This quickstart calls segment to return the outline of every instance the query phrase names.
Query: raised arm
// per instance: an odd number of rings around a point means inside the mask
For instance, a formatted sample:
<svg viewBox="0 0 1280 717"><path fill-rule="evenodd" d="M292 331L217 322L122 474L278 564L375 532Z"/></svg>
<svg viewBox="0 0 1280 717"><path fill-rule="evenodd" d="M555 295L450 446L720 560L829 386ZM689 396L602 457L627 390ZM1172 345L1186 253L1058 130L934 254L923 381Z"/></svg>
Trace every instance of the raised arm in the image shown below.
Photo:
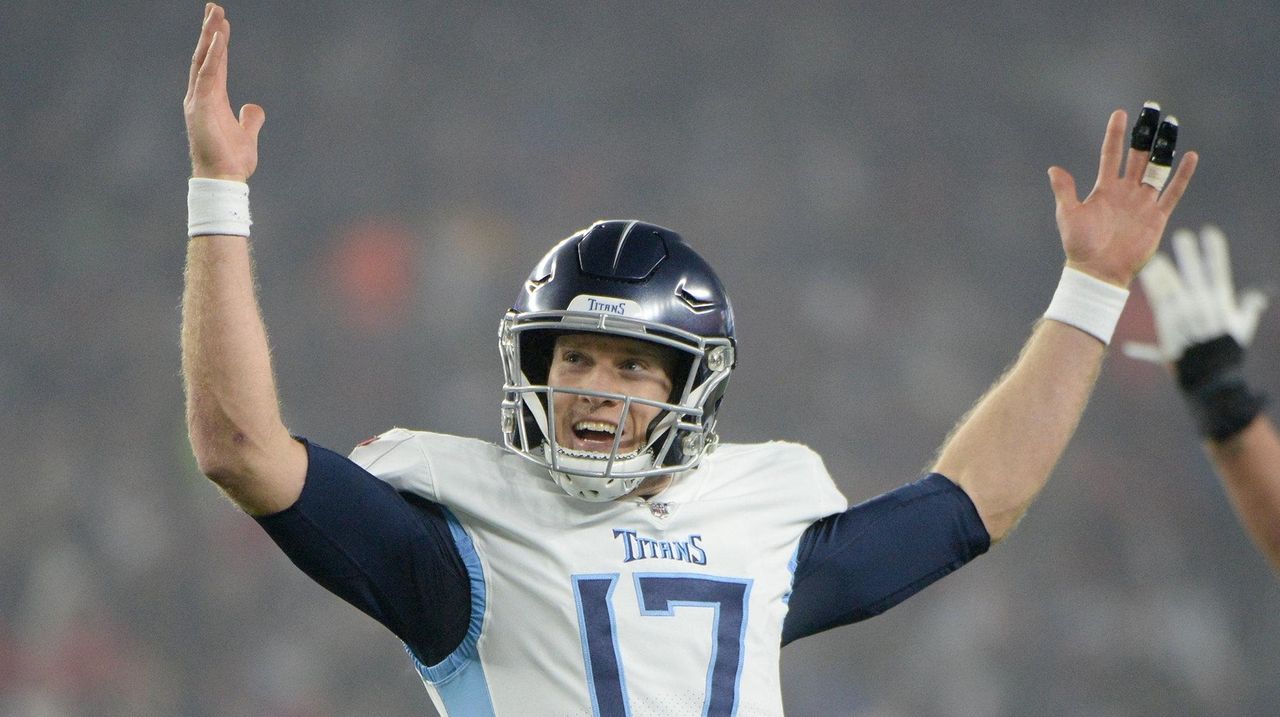
<svg viewBox="0 0 1280 717"><path fill-rule="evenodd" d="M247 236L200 233L189 240L182 314L182 366L186 390L188 435L200 469L240 507L255 516L273 513L293 505L301 491L307 466L306 449L291 437L281 418L265 328L257 305ZM232 112L227 91L227 52L230 28L223 8L209 2L193 59L183 105L190 147L193 177L245 183L257 167L257 137L265 118L262 107L244 104L238 117Z"/></svg>
<svg viewBox="0 0 1280 717"><path fill-rule="evenodd" d="M1235 292L1226 238L1221 231L1208 225L1202 229L1199 248L1191 230L1178 230L1172 239L1179 266L1162 254L1157 254L1139 275L1155 319L1157 345L1125 345L1125 352L1131 356L1169 365L1203 440L1206 451L1242 524L1256 545L1276 569L1280 571L1280 437L1273 422L1262 412L1263 398L1249 387L1242 372L1245 353L1253 338L1261 314L1267 304L1265 295L1255 290Z"/></svg>
<svg viewBox="0 0 1280 717"><path fill-rule="evenodd" d="M1266 415L1258 415L1239 433L1222 440L1206 440L1205 447L1222 481L1229 499L1249 536L1276 570L1280 571L1280 437L1274 424Z"/></svg>
<svg viewBox="0 0 1280 717"><path fill-rule="evenodd" d="M942 447L933 469L958 483L972 499L994 543L1009 534L1044 485L1076 427L1093 387L1118 310L1112 306L1109 324L1100 331L1092 325L1098 317L1089 315L1096 301L1122 303L1134 275L1155 251L1169 216L1188 185L1197 161L1196 153L1186 153L1164 191L1143 180L1151 150L1131 148L1125 161L1126 112L1116 109L1106 127L1097 179L1089 197L1080 202L1072 175L1057 166L1048 170L1056 205L1056 219L1066 257L1066 271L1052 306L1064 305L1066 310L1048 314L1036 327L1015 363L959 423ZM1090 327L1091 334L1076 326Z"/></svg>

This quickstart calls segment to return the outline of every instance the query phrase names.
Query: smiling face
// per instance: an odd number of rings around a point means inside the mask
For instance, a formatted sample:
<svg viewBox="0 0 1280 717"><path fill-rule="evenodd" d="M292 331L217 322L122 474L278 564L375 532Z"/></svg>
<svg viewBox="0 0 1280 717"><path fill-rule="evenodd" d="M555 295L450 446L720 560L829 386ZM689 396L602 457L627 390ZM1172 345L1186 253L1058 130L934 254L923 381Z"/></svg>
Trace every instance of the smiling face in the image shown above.
<svg viewBox="0 0 1280 717"><path fill-rule="evenodd" d="M582 389L665 402L670 399L676 350L639 340L593 333L560 335L555 341L547 383L551 387ZM622 433L618 451L620 456L636 451L644 445L648 427L661 410L656 407L632 402L624 422L622 418L623 401L619 400L571 394L556 394L554 419L557 442L562 448L608 454L612 449L618 427L622 423Z"/></svg>

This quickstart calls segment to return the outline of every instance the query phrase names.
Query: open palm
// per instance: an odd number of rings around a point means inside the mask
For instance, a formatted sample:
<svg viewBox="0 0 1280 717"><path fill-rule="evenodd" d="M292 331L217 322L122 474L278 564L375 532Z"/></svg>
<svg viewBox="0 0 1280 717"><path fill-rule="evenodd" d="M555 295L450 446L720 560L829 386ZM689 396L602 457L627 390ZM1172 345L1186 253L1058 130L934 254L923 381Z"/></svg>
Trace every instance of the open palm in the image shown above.
<svg viewBox="0 0 1280 717"><path fill-rule="evenodd" d="M1056 203L1056 219L1066 255L1068 266L1118 286L1127 287L1138 271L1156 250L1169 217L1187 187L1198 160L1197 153L1187 152L1163 192L1141 182L1147 159L1146 151L1129 150L1123 173L1120 166L1125 154L1124 139L1127 115L1123 110L1116 110L1110 117L1104 139L1096 183L1085 200L1079 201L1074 178L1065 170L1056 166L1048 169Z"/></svg>
<svg viewBox="0 0 1280 717"><path fill-rule="evenodd" d="M206 7L200 38L192 58L187 91L183 104L191 155L193 176L244 181L252 175L257 165L257 137L265 119L265 113L259 105L247 104L242 107L238 119L231 109L227 89L227 50L231 26L220 6L209 2Z"/></svg>

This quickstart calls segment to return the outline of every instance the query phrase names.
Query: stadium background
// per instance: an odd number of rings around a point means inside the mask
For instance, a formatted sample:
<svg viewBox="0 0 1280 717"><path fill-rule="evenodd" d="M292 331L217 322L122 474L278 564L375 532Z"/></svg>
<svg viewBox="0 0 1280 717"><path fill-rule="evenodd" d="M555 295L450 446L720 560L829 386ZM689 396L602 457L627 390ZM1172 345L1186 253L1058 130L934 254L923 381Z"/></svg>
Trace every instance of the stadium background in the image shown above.
<svg viewBox="0 0 1280 717"><path fill-rule="evenodd" d="M1127 2L938 4L904 3L412 3L232 3L232 101L264 104L268 117L253 187L258 274L289 426L339 450L394 424L494 438L500 382L496 322L527 270L551 242L600 217L644 218L679 230L718 267L737 304L742 355L722 420L728 440L794 439L818 448L848 497L860 501L915 477L953 424L1012 358L1051 295L1061 262L1045 168L1059 163L1089 187L1107 112L1155 98L1183 121L1179 149L1199 149L1204 161L1172 225L1220 224L1230 236L1240 285L1280 286L1277 4L1261 0L1167 6ZM6 442L0 520L0 715L322 716L431 714L428 700L396 639L304 578L195 471L184 437L178 339L188 160L180 104L200 15L199 2L17 3L0 7L0 337L0 433ZM1116 353L1053 480L1013 536L986 557L882 617L795 644L784 652L785 699L792 716L1280 714L1278 581L1238 528L1166 376ZM1280 393L1280 309L1273 308L1260 328L1248 371L1262 389ZM1139 292L1119 325L1118 340L1148 338L1149 315Z"/></svg>

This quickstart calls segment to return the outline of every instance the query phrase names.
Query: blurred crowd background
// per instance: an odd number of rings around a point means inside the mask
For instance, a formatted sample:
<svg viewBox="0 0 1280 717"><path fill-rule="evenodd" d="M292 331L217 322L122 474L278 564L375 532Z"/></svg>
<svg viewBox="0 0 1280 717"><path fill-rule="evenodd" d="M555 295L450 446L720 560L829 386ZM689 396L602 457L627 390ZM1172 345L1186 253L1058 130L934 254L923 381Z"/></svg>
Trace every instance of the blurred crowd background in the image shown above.
<svg viewBox="0 0 1280 717"><path fill-rule="evenodd" d="M252 180L258 279L289 428L339 451L395 425L496 439L500 381L496 324L534 261L556 240L600 218L641 218L677 229L718 268L737 304L741 361L722 415L726 441L798 440L817 448L848 498L858 502L917 477L956 421L1012 359L1053 292L1062 261L1045 169L1059 163L1088 191L1108 112L1157 99L1183 123L1179 148L1200 150L1203 163L1171 227L1218 223L1231 239L1238 284L1280 288L1279 4L1265 0L1164 5L1094 0L1069 3L807 3L343 2L231 3L231 99L266 107L259 171ZM196 471L185 439L178 339L189 163L180 104L202 13L199 2L18 2L0 7L0 337L0 432L6 445L0 509L0 716L137 715L307 717L434 714L397 639L305 578ZM1280 715L1280 588L1235 521L1166 374L1112 351L1077 436L1040 499L1006 543L886 615L794 644L784 652L784 697L791 715ZM1259 388L1280 394L1280 308L1265 314L1246 370ZM1135 290L1116 341L1151 338L1146 300Z"/></svg>

